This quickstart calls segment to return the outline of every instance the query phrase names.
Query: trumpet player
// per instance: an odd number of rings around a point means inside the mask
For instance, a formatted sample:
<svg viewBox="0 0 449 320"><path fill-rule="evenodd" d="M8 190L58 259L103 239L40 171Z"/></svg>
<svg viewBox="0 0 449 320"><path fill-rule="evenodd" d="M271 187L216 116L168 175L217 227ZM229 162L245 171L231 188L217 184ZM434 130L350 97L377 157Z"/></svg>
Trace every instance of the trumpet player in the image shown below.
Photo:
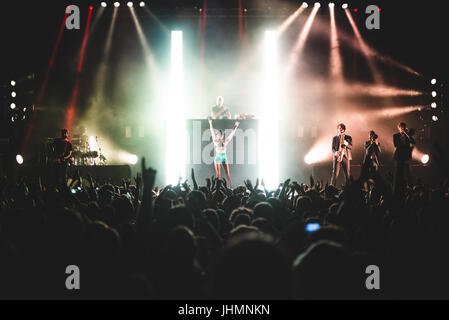
<svg viewBox="0 0 449 320"><path fill-rule="evenodd" d="M345 177L345 182L347 182L350 176L350 163L352 159L351 151L352 147L352 137L346 134L346 128L345 124L341 123L337 125L337 135L333 137L332 143L333 161L333 167L331 180L331 184L334 186L339 175L340 169L342 166Z"/></svg>

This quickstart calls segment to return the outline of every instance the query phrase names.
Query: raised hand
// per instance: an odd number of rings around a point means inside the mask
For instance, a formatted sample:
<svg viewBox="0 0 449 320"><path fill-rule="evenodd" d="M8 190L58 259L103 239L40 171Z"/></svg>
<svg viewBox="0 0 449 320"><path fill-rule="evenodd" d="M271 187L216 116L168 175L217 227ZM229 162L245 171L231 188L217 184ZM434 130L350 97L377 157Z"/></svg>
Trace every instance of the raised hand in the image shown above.
<svg viewBox="0 0 449 320"><path fill-rule="evenodd" d="M192 167L191 172L191 178L194 186L194 190L198 190L198 185L195 178L194 170Z"/></svg>
<svg viewBox="0 0 449 320"><path fill-rule="evenodd" d="M142 158L141 165L142 163L142 175L143 187L145 192L150 192L152 189L154 185L156 175L156 171L151 168L148 168L147 170L145 163L145 158Z"/></svg>
<svg viewBox="0 0 449 320"><path fill-rule="evenodd" d="M251 193L252 191L253 193L254 189L250 180L248 179L243 181L245 182L244 183L248 190L250 190Z"/></svg>

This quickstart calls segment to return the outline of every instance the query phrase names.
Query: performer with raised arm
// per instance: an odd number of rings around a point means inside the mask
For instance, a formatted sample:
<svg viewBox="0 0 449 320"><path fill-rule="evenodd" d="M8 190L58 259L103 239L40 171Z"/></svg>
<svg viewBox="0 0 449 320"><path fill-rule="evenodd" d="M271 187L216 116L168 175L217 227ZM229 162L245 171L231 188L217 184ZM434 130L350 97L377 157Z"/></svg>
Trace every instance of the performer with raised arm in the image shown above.
<svg viewBox="0 0 449 320"><path fill-rule="evenodd" d="M346 134L346 126L342 123L337 125L338 134L333 137L332 143L333 161L333 167L331 180L331 184L335 186L336 181L339 175L340 169L343 163L343 170L345 177L345 182L347 182L350 176L350 162L352 159L351 151L352 147L352 137Z"/></svg>
<svg viewBox="0 0 449 320"><path fill-rule="evenodd" d="M226 151L227 146L234 136L239 125L239 121L235 122L235 126L234 129L226 139L224 130L218 130L217 134L216 134L212 124L212 119L208 119L210 125L210 129L214 145L215 152L214 165L217 179L221 178L221 164L224 167L227 178L229 182L229 187L232 188L231 178L230 173L229 165L227 160Z"/></svg>

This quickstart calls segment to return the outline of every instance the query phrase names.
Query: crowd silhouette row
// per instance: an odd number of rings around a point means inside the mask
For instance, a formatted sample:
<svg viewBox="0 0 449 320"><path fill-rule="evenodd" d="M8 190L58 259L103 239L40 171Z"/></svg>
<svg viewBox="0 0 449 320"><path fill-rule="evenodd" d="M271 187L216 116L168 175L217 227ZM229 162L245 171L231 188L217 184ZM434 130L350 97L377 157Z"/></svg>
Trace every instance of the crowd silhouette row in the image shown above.
<svg viewBox="0 0 449 320"><path fill-rule="evenodd" d="M433 298L449 297L448 255L449 231L449 186L447 181L433 188L428 188L418 181L398 197L392 191L392 180L384 178L378 173L367 181L351 180L341 189L312 178L306 184L288 180L275 190L266 190L263 181L246 181L233 189L228 188L225 180L212 178L197 182L193 170L187 181L161 188L154 186L156 172L146 167L142 158L142 171L133 180L117 185L98 181L93 177L73 176L69 185L56 188L42 185L42 179L14 182L2 176L0 187L0 297L5 298L132 298L155 299L224 299ZM78 265L81 278L80 290L66 290L67 265ZM380 271L380 290L368 290L366 286L366 267L377 265ZM321 227L309 233L306 225L316 222Z"/></svg>

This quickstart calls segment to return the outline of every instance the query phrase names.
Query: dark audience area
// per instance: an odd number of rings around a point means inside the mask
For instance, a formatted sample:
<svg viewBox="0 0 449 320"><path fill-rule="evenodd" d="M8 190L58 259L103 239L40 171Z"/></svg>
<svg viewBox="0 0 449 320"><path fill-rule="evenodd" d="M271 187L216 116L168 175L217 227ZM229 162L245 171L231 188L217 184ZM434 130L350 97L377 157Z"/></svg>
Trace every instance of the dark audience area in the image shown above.
<svg viewBox="0 0 449 320"><path fill-rule="evenodd" d="M197 182L193 171L186 182L160 187L154 185L156 171L146 168L143 160L142 172L135 178L120 185L101 183L91 176L83 177L76 175L69 180L70 185L57 188L42 185L41 180L30 181L25 178L16 182L2 176L0 183L0 298L37 298L88 299L94 298L177 299L342 299L449 298L449 262L448 255L449 233L449 185L446 181L431 188L418 182L407 187L405 194L399 196L392 193L392 181L377 175L365 182L352 180L340 189L312 178L306 183L287 180L276 190L266 190L263 181L244 181L234 189L228 188L225 180L213 178ZM68 265L78 265L81 274L80 290L68 290L65 285ZM380 290L368 290L365 283L368 276L365 269L371 265L378 266L380 271ZM313 231L309 225L320 226Z"/></svg>

